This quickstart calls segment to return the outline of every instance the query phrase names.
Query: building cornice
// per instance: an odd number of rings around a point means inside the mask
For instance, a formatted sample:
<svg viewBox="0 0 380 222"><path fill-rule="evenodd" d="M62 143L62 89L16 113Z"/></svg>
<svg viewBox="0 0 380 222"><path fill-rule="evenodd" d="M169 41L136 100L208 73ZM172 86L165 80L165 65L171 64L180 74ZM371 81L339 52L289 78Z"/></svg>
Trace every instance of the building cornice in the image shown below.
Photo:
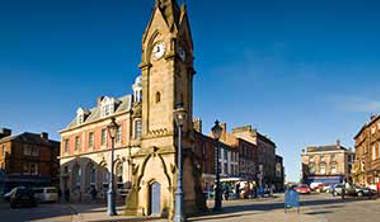
<svg viewBox="0 0 380 222"><path fill-rule="evenodd" d="M111 119L113 117L118 117L125 114L131 113L131 111L129 109L128 111L118 112L120 113L115 113L111 115L94 120L90 122L87 122L71 128L68 128L58 131L59 134L61 134L76 130L96 123L103 122L103 121Z"/></svg>
<svg viewBox="0 0 380 222"><path fill-rule="evenodd" d="M98 150L86 152L85 153L81 153L70 155L64 156L60 156L57 158L61 160L65 159L68 159L78 157L89 155L95 154L102 153L110 152L112 150L111 148L107 148L107 149ZM116 150L131 149L138 148L140 147L130 146L123 146L125 147L120 147L114 148L115 152Z"/></svg>

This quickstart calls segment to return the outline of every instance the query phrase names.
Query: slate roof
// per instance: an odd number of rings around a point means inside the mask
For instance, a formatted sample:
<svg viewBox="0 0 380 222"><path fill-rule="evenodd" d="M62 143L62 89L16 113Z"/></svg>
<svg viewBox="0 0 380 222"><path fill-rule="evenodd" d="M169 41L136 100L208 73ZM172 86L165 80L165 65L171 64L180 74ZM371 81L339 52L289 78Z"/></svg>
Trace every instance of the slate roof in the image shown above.
<svg viewBox="0 0 380 222"><path fill-rule="evenodd" d="M309 147L307 148L307 152L320 152L333 151L337 151L342 150L347 151L348 149L342 146L337 146L336 144L334 145L319 146L313 147Z"/></svg>
<svg viewBox="0 0 380 222"><path fill-rule="evenodd" d="M59 146L59 142L57 141L46 139L42 138L40 134L26 132L22 133L17 135L5 137L1 139L0 138L0 143L11 141L14 141L24 143L40 145L47 146Z"/></svg>
<svg viewBox="0 0 380 222"><path fill-rule="evenodd" d="M102 117L101 115L101 111L99 106L97 106L90 109L89 108L89 113L85 118L84 122L82 124L78 124L77 117L77 116L70 122L66 128L61 131L72 129L81 125L99 120L103 118L109 118L109 116L106 117ZM117 101L115 106L115 110L110 116L112 115L116 115L131 110L132 100L132 95L127 95L114 99Z"/></svg>

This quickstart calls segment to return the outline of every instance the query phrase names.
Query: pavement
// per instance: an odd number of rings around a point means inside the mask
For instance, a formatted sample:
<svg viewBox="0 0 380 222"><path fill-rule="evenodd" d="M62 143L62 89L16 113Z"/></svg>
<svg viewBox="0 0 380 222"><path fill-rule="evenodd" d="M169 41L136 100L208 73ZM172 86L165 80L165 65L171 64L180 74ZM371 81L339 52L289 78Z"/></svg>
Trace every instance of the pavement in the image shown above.
<svg viewBox="0 0 380 222"><path fill-rule="evenodd" d="M99 205L93 204L71 204L67 206L70 207L74 213L74 216L72 222L92 222L115 221L119 221L134 222L153 221L157 222L164 221L168 221L165 219L156 218L150 217L138 217L124 216L124 207L122 206L117 207L117 212L118 216L114 216L110 217L106 214L107 210L106 206Z"/></svg>
<svg viewBox="0 0 380 222"><path fill-rule="evenodd" d="M315 194L309 195L301 196L301 209L299 215L294 209L285 214L283 207L283 196L281 195L276 198L271 198L248 200L223 201L223 211L216 213L211 211L199 216L188 218L188 221L225 222L250 222L254 221L267 222L354 222L369 222L380 221L380 199L373 200L349 198L343 201L339 198L335 198L327 194ZM0 221L9 222L35 221L42 222L80 222L84 221L95 222L108 221L121 222L125 221L129 222L148 221L159 222L168 220L155 218L127 217L123 216L109 217L106 214L106 209L105 204L41 204L36 208L10 209L8 203L0 203ZM120 216L123 212L123 208L121 205L118 210ZM212 208L213 203L209 201L209 207Z"/></svg>

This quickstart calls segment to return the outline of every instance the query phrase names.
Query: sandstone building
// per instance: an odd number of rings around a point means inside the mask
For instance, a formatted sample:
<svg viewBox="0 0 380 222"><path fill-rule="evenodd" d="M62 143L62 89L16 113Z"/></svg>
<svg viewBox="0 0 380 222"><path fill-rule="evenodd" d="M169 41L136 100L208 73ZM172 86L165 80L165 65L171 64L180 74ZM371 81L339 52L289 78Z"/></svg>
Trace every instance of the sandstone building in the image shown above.
<svg viewBox="0 0 380 222"><path fill-rule="evenodd" d="M355 160L354 164L353 175L354 183L362 185L372 185L380 182L380 115L373 115L368 123L363 126L354 138L355 140Z"/></svg>
<svg viewBox="0 0 380 222"><path fill-rule="evenodd" d="M345 180L351 182L352 180L351 176L354 154L350 149L348 149L341 145L339 139L336 144L332 145L318 146L312 146L305 149L301 155L302 163L302 177L305 183L309 184L315 182L319 182L327 184L336 184L341 183Z"/></svg>
<svg viewBox="0 0 380 222"><path fill-rule="evenodd" d="M90 198L89 189L93 185L98 191L98 198L106 198L109 176L116 177L119 201L126 197L126 215L159 215L172 219L174 214L174 195L177 188L176 180L178 172L177 161L178 134L174 119L174 112L179 104L186 110L187 116L183 129L183 133L184 199L186 215L206 209L206 201L202 191L215 182L216 146L220 147L221 172L223 177L240 176L252 180L256 178L257 166L255 162L259 157L257 146L270 143L269 147L263 147L266 153L261 164L269 164L267 176L275 174L274 143L255 133L247 137L241 136L225 136L219 143L209 136L202 134L202 125L200 119L193 119L193 89L194 65L193 44L186 6L179 7L175 0L156 0L152 14L142 38L141 75L137 77L132 87L133 94L119 97L102 96L98 98L93 108L78 108L75 117L60 133L62 142L60 159L61 171L61 189L71 191L72 201L84 201ZM115 175L109 175L110 167L111 142L106 127L114 117L119 126L115 142ZM273 155L273 159L265 159Z"/></svg>

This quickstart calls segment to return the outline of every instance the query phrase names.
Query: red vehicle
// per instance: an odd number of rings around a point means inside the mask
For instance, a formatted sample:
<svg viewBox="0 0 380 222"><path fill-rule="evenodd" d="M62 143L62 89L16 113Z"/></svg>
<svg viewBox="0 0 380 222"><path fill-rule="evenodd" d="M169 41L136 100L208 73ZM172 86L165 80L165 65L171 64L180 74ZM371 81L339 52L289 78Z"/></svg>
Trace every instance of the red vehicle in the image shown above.
<svg viewBox="0 0 380 222"><path fill-rule="evenodd" d="M308 185L304 184L300 184L299 186L294 189L300 194L310 194L311 192L311 191Z"/></svg>

